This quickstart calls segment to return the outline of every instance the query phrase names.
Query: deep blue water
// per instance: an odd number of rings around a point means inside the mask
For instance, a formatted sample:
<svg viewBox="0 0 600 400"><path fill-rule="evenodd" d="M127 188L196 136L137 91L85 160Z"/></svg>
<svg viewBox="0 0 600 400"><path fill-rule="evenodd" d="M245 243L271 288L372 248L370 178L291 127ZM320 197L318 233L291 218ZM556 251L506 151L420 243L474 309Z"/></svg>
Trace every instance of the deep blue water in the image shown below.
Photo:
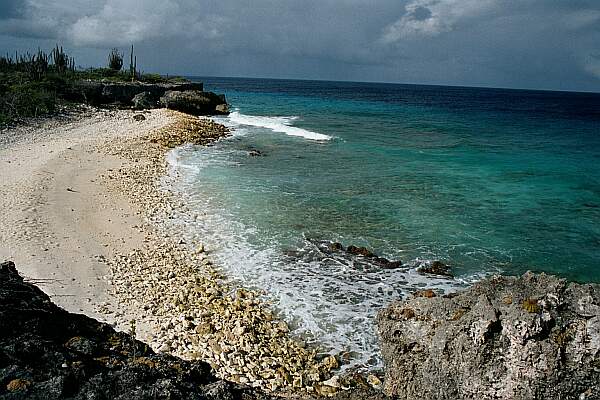
<svg viewBox="0 0 600 400"><path fill-rule="evenodd" d="M232 277L246 285L263 290L300 334L321 345L325 351L353 351L355 365L379 366L373 318L378 308L419 287L430 286L447 291L490 273L518 274L530 270L552 272L574 280L600 282L600 94L363 83L216 78L197 78L205 83L205 89L226 94L234 110L230 117L216 119L234 129L233 136L208 148L187 147L174 152L172 159L181 173L179 188L202 217L184 225L187 232L212 246L214 256ZM385 270L349 257L323 254L315 243L320 239L365 246L390 259L402 259L406 268ZM414 269L423 260L440 260L450 265L457 279L447 280L420 276ZM250 150L259 150L264 156L249 156Z"/></svg>

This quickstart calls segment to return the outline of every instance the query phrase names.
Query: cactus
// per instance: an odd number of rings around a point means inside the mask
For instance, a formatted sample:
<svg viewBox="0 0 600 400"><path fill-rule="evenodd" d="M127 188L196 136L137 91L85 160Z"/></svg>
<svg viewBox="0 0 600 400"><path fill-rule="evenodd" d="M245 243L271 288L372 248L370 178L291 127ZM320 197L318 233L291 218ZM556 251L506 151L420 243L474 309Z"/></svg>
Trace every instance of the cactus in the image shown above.
<svg viewBox="0 0 600 400"><path fill-rule="evenodd" d="M109 68L115 71L121 71L121 70L123 66L123 54L119 52L117 48L113 48L109 54L108 60L108 64Z"/></svg>
<svg viewBox="0 0 600 400"><path fill-rule="evenodd" d="M57 45L52 52L52 56L56 72L61 73L65 73L70 63L69 57L63 52L63 48Z"/></svg>
<svg viewBox="0 0 600 400"><path fill-rule="evenodd" d="M134 61L134 46L132 43L131 47L130 58L129 71L131 78L132 81L134 81L135 72Z"/></svg>

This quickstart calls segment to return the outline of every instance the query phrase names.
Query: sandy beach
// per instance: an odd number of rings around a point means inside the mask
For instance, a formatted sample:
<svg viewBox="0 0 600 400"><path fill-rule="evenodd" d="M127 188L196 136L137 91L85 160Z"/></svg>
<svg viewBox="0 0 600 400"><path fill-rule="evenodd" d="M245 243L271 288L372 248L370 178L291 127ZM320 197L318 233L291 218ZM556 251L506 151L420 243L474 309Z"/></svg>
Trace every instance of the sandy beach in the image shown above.
<svg viewBox="0 0 600 400"><path fill-rule="evenodd" d="M107 319L96 311L97 305L111 300L104 276L108 271L103 259L139 246L142 236L136 226L142 224L133 205L122 196L107 193L100 180L100 176L123 166L124 160L98 153L95 149L98 144L112 139L142 135L169 122L169 116L163 110L146 114L146 121L136 122L129 111L98 111L66 123L60 123L50 120L33 127L20 127L2 134L13 137L10 144L4 144L0 151L1 179L4 194L0 200L2 212L0 216L0 259L15 261L24 275L41 286L57 304L72 312L80 312L95 318Z"/></svg>
<svg viewBox="0 0 600 400"><path fill-rule="evenodd" d="M132 331L157 351L164 351L188 359L201 359L210 363L219 377L274 391L301 391L329 394L340 388L339 380L331 381L331 371L339 366L336 356L317 356L317 352L289 334L289 329L254 292L224 284L217 267L213 266L201 243L185 243L173 232L162 230L160 222L185 206L171 192L161 187L160 180L167 172L166 154L169 149L187 142L206 144L227 134L227 129L215 123L164 110L152 110L136 120L132 111L100 111L96 110L68 121L48 121L3 132L5 140L0 150L1 178L4 195L0 201L3 212L0 218L0 259L14 261L23 275L38 285L59 305L68 310L114 324L119 330Z"/></svg>

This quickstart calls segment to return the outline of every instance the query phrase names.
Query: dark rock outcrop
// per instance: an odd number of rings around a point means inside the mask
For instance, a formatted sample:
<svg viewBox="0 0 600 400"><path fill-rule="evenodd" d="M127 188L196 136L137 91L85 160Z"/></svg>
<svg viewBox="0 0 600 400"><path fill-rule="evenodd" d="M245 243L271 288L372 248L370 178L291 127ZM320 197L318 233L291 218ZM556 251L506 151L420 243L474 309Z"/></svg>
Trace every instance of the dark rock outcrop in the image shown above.
<svg viewBox="0 0 600 400"><path fill-rule="evenodd" d="M378 325L386 373L384 385L386 393L406 399L600 399L600 285L570 283L549 275L528 273L520 277L496 277L485 280L458 294L449 296L421 296L391 305L378 314Z"/></svg>
<svg viewBox="0 0 600 400"><path fill-rule="evenodd" d="M385 269L395 269L402 266L402 262L398 260L393 261L383 257L378 256L366 247L362 247L350 245L346 248L340 243L336 242L317 240L311 240L321 252L325 254L345 253L355 260L357 261L361 261L362 264L366 263Z"/></svg>
<svg viewBox="0 0 600 400"><path fill-rule="evenodd" d="M443 277L447 278L451 278L455 277L450 273L450 267L440 261L436 260L435 261L427 262L422 263L417 269L417 272L424 274L434 275Z"/></svg>
<svg viewBox="0 0 600 400"><path fill-rule="evenodd" d="M213 115L228 114L229 112L225 97L224 95L220 95L210 92L204 92L197 90L187 90L185 91L167 91L160 99L160 104L167 108L193 115Z"/></svg>
<svg viewBox="0 0 600 400"><path fill-rule="evenodd" d="M226 399L270 399L271 397L259 391L219 380L211 374L210 366L203 362L189 362L164 354L156 354L143 343L135 340L127 334L116 332L109 326L82 315L71 314L55 306L43 292L21 278L11 262L0 264L0 398L8 400L15 399Z"/></svg>
<svg viewBox="0 0 600 400"><path fill-rule="evenodd" d="M349 253L355 255L360 255L362 256L372 258L370 257L375 257L375 254L366 248L364 247L359 247L352 245L351 245L345 250Z"/></svg>
<svg viewBox="0 0 600 400"><path fill-rule="evenodd" d="M116 103L124 105L131 105L134 98L138 94L146 92L146 96L151 102L158 103L159 99L168 91L187 91L191 90L198 91L203 91L203 84L194 82L176 83L152 84L136 82L113 82L91 81L79 81L63 89L63 97L69 100L80 102L85 102L97 105Z"/></svg>
<svg viewBox="0 0 600 400"><path fill-rule="evenodd" d="M130 107L138 110L164 107L193 115L229 115L229 109L224 95L220 95L210 92L204 92L202 83L191 82L179 83L168 83L152 84L136 82L113 82L91 81L79 81L60 88L61 96L67 100L98 105L113 104Z"/></svg>

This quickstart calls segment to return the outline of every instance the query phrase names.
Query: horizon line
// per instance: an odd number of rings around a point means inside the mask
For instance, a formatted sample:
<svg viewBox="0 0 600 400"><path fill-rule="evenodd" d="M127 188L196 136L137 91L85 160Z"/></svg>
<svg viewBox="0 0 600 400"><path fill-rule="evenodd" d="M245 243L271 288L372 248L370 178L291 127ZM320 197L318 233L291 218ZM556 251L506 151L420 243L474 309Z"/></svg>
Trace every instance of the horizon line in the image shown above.
<svg viewBox="0 0 600 400"><path fill-rule="evenodd" d="M508 87L496 86L474 85L445 84L423 83L390 82L382 81L366 81L344 80L319 79L297 78L281 78L263 77L241 76L226 76L204 75L200 75L180 74L186 78L214 78L237 79L275 80L286 81L326 82L355 83L362 83L388 85L421 86L459 88L482 89L512 90L515 91L528 91L570 93L579 94L596 94L600 95L600 91L592 91L568 89L529 88L525 87ZM174 74L165 74L174 76Z"/></svg>

